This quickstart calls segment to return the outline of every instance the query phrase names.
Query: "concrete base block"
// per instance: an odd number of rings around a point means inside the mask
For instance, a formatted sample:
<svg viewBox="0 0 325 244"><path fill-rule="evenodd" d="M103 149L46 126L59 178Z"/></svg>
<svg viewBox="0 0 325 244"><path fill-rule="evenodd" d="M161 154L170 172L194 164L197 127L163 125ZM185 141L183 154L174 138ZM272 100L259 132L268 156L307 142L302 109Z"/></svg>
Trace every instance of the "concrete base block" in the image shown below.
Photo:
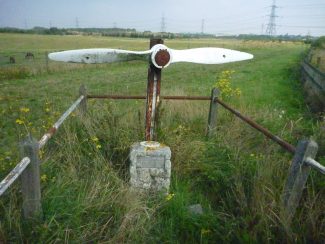
<svg viewBox="0 0 325 244"><path fill-rule="evenodd" d="M131 187L142 190L154 191L158 191L168 193L170 184L171 168L171 152L169 146L162 145L156 142L139 142L132 145L130 155L130 181Z"/></svg>

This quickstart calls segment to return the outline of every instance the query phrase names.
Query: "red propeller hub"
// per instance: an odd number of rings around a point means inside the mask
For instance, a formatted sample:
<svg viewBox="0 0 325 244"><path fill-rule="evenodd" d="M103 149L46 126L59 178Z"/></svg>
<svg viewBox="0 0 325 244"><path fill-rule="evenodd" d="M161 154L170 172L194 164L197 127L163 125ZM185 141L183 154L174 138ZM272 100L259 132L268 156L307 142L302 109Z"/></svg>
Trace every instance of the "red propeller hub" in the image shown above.
<svg viewBox="0 0 325 244"><path fill-rule="evenodd" d="M164 45L163 44L159 44L152 47L153 52L152 50L151 60L154 66L161 69L167 67L170 63L172 56L171 58L171 53L168 48Z"/></svg>

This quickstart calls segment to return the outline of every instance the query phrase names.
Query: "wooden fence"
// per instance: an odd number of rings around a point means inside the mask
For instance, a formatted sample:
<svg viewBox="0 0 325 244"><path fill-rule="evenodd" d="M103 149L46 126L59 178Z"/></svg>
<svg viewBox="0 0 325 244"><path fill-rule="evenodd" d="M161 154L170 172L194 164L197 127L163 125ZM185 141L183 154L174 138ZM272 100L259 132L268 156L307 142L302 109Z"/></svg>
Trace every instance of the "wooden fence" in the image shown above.
<svg viewBox="0 0 325 244"><path fill-rule="evenodd" d="M301 140L296 147L283 140L258 124L223 102L218 98L219 92L215 87L211 92L211 96L202 97L186 96L162 96L161 99L186 100L205 100L210 101L210 107L208 119L207 136L210 137L216 133L217 116L218 106L220 105L251 126L256 129L294 155L282 196L282 201L284 212L289 223L293 217L297 208L311 168L314 168L325 175L325 167L314 160L318 149L317 145L314 141L308 140ZM0 197L21 175L21 187L23 199L23 215L26 219L35 218L42 216L40 178L40 161L38 157L39 151L56 132L68 116L79 106L82 114L87 113L87 100L96 98L105 99L145 99L145 96L92 95L88 94L85 87L81 86L79 90L79 97L70 107L42 137L38 142L30 136L22 144L23 158L9 174L0 183Z"/></svg>
<svg viewBox="0 0 325 244"><path fill-rule="evenodd" d="M313 66L306 60L304 60L301 65L301 76L302 82L306 95L306 99L307 103L311 106L311 109L315 112L323 112L325 108L325 74L323 73Z"/></svg>

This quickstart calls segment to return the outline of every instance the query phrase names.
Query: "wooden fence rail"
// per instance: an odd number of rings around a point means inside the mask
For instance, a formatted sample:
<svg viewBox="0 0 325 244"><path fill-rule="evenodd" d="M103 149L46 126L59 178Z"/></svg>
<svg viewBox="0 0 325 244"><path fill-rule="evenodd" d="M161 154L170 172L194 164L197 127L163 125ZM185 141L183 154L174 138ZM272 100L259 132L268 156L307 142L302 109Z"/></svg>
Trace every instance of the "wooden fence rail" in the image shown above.
<svg viewBox="0 0 325 244"><path fill-rule="evenodd" d="M302 63L302 67L303 69L307 74L309 76L312 78L312 82L314 82L316 86L317 86L324 91L325 91L325 73L322 72L308 62L309 61L304 60Z"/></svg>
<svg viewBox="0 0 325 244"><path fill-rule="evenodd" d="M301 74L303 87L305 91L306 95L306 99L307 103L311 106L311 109L315 112L323 112L325 108L325 73L324 73L320 71L312 65L306 60L304 60L301 65Z"/></svg>

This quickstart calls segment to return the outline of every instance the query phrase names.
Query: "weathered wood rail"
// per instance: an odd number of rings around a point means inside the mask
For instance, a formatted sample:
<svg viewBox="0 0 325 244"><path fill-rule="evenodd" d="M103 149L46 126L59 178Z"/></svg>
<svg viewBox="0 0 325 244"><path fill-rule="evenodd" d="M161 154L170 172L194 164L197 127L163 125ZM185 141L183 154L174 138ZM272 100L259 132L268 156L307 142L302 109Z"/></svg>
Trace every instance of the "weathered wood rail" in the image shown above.
<svg viewBox="0 0 325 244"><path fill-rule="evenodd" d="M311 107L314 112L320 112L324 111L325 107L325 74L312 65L306 60L304 60L301 65L301 78L304 90L306 94L306 100L308 104L310 104Z"/></svg>
<svg viewBox="0 0 325 244"><path fill-rule="evenodd" d="M287 151L294 154L294 156L283 192L282 198L284 213L289 223L290 223L296 211L311 168L314 168L325 175L325 167L316 161L315 159L318 148L317 144L311 140L301 140L296 147L277 136L273 134L265 128L258 124L248 117L243 115L238 111L232 108L218 98L219 92L215 87L211 92L211 96L161 96L162 99L181 100L201 100L210 101L210 105L207 129L207 136L210 137L216 134L216 130L218 105L222 106L236 116L278 144ZM9 174L0 183L0 197L21 175L22 184L23 206L23 214L25 218L34 218L42 215L41 202L40 179L40 161L38 157L39 151L56 132L69 115L80 105L81 114L87 114L87 99L146 99L146 96L103 95L88 95L85 86L81 86L79 90L79 97L62 115L39 141L37 141L30 137L25 140L22 145L23 158Z"/></svg>

